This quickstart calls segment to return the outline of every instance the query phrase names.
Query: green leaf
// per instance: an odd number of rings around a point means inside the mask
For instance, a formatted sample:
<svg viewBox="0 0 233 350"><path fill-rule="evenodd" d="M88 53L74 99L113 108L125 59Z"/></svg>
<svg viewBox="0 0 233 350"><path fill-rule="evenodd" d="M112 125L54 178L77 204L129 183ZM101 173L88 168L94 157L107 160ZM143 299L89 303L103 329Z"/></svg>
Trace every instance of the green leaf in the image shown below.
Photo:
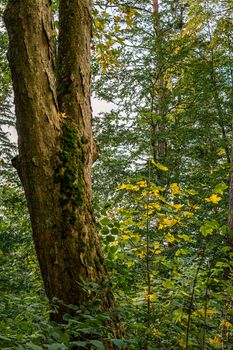
<svg viewBox="0 0 233 350"><path fill-rule="evenodd" d="M86 348L87 342L85 341L74 341L69 343L71 344L70 345L80 346L81 347Z"/></svg>
<svg viewBox="0 0 233 350"><path fill-rule="evenodd" d="M109 250L111 251L109 252L113 254L117 252L118 248L118 246L111 246Z"/></svg>
<svg viewBox="0 0 233 350"><path fill-rule="evenodd" d="M205 224L200 227L200 231L203 235L205 237L212 234L214 230L218 229L219 227L219 225L217 221L213 219L214 220L209 220L204 223Z"/></svg>
<svg viewBox="0 0 233 350"><path fill-rule="evenodd" d="M121 225L120 222L116 221L115 220L114 225L115 227L120 228Z"/></svg>
<svg viewBox="0 0 233 350"><path fill-rule="evenodd" d="M119 231L118 228L114 227L111 231L112 235L117 235Z"/></svg>
<svg viewBox="0 0 233 350"><path fill-rule="evenodd" d="M223 194L223 193L228 187L225 183L221 182L222 183L217 184L214 189L214 192L219 194Z"/></svg>
<svg viewBox="0 0 233 350"><path fill-rule="evenodd" d="M112 339L112 341L111 339L112 343L120 349L124 347L125 346L125 342L123 340L119 339Z"/></svg>
<svg viewBox="0 0 233 350"><path fill-rule="evenodd" d="M36 345L32 343L28 343L27 345L29 346L29 349L34 350L42 350L44 349L40 346Z"/></svg>
<svg viewBox="0 0 233 350"><path fill-rule="evenodd" d="M0 339L6 341L10 341L13 340L5 336L0 335Z"/></svg>
<svg viewBox="0 0 233 350"><path fill-rule="evenodd" d="M104 350L105 350L105 348L103 342L102 342L98 340L92 340L89 342L97 348L95 349Z"/></svg>
<svg viewBox="0 0 233 350"><path fill-rule="evenodd" d="M213 233L213 229L212 228L207 226L208 225L203 225L200 227L200 231L204 237L208 237L207 236L212 234Z"/></svg>
<svg viewBox="0 0 233 350"><path fill-rule="evenodd" d="M101 225L106 226L111 226L112 225L111 221L107 218L104 218L100 221Z"/></svg>
<svg viewBox="0 0 233 350"><path fill-rule="evenodd" d="M110 232L109 231L108 227L103 227L101 230L101 234L106 235Z"/></svg>
<svg viewBox="0 0 233 350"><path fill-rule="evenodd" d="M106 236L106 240L109 242L114 242L115 241L115 237L114 236L109 234L109 235Z"/></svg>
<svg viewBox="0 0 233 350"><path fill-rule="evenodd" d="M182 249L178 249L175 254L175 256L184 255L189 254L189 250L181 248Z"/></svg>

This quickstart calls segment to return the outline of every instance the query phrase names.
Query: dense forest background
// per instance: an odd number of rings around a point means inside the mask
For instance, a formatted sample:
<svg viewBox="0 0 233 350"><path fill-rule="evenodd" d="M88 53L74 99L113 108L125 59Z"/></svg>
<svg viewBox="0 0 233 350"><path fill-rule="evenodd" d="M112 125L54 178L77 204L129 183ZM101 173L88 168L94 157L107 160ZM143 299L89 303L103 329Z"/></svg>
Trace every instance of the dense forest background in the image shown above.
<svg viewBox="0 0 233 350"><path fill-rule="evenodd" d="M23 190L11 162L18 150L8 131L15 124L12 85L6 56L8 41L3 21L1 21L0 44L1 53L0 72L0 166L0 262L1 266L0 315L0 349L64 350L69 349L105 349L106 342L112 342L118 349L232 349L233 339L232 282L232 258L233 238L229 208L230 176L232 172L231 152L233 105L232 4L228 1L171 0L155 1L96 1L93 6L92 73L92 96L115 106L110 112L103 112L93 118L94 135L99 147L99 157L93 166L93 200L97 222L110 275L106 283L110 285L116 298L116 309L100 313L97 302L75 309L76 316L65 315L63 326L49 321L50 310L44 291L33 243L28 212ZM111 323L117 313L120 320L122 339L113 334ZM98 290L98 284L90 283L83 286L88 294ZM54 39L56 45L57 3L54 1ZM1 0L0 10L3 14L6 1Z"/></svg>

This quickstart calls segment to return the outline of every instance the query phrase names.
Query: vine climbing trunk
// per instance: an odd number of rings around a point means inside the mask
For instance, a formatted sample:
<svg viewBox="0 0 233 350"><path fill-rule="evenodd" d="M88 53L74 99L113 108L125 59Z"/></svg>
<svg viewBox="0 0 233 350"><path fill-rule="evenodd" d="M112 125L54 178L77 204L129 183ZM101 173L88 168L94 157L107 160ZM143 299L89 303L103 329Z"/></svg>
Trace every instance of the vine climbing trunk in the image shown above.
<svg viewBox="0 0 233 350"><path fill-rule="evenodd" d="M54 31L52 25L51 0L9 0L4 16L9 36L9 46L8 57L12 74L15 99L19 153L13 162L17 170L24 188L30 214L34 240L46 293L50 301L55 297L60 300L58 313L51 315L55 321L62 322L63 312L71 312L68 304L81 305L89 299L82 286L82 281L97 281L101 283L108 276L102 254L91 203L91 182L90 173L95 151L91 125L90 88L90 50L91 28L91 1L73 0L60 0L58 53L56 58L54 51ZM102 309L110 309L113 304L112 292L103 288L99 296Z"/></svg>

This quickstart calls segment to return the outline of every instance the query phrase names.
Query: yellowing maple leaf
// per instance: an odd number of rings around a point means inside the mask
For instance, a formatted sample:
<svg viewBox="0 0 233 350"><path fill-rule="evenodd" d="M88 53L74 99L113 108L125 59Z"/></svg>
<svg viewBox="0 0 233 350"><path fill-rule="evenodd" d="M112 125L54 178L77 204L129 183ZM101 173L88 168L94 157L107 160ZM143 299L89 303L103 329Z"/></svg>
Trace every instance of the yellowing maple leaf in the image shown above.
<svg viewBox="0 0 233 350"><path fill-rule="evenodd" d="M180 193L180 189L177 183L172 183L170 186L171 191L173 195L179 194Z"/></svg>
<svg viewBox="0 0 233 350"><path fill-rule="evenodd" d="M221 197L220 197L216 194L212 194L210 197L206 198L205 199L206 202L211 202L215 204L216 204L223 198Z"/></svg>
<svg viewBox="0 0 233 350"><path fill-rule="evenodd" d="M166 234L164 238L165 238L166 242L171 243L173 243L175 240L174 236L172 234L168 233L169 234Z"/></svg>
<svg viewBox="0 0 233 350"><path fill-rule="evenodd" d="M160 222L158 228L161 229L164 227L171 227L175 225L178 221L179 220L172 218L174 219L170 219L166 217L164 217ZM159 216L159 213L158 214Z"/></svg>

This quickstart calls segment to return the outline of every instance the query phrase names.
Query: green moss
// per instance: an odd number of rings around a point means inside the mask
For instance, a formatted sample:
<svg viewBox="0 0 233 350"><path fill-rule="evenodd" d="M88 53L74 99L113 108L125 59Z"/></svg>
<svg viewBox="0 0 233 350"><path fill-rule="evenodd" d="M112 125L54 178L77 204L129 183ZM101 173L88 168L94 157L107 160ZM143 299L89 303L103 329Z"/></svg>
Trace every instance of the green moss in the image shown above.
<svg viewBox="0 0 233 350"><path fill-rule="evenodd" d="M61 138L61 144L60 163L58 168L56 172L56 182L59 182L60 186L61 196L60 201L63 206L69 203L69 213L67 213L67 209L63 212L67 222L71 223L71 224L75 222L75 218L74 209L83 204L83 174L85 158L81 146L82 142L79 138L76 128L72 124L72 122L67 118L63 126L63 130Z"/></svg>

